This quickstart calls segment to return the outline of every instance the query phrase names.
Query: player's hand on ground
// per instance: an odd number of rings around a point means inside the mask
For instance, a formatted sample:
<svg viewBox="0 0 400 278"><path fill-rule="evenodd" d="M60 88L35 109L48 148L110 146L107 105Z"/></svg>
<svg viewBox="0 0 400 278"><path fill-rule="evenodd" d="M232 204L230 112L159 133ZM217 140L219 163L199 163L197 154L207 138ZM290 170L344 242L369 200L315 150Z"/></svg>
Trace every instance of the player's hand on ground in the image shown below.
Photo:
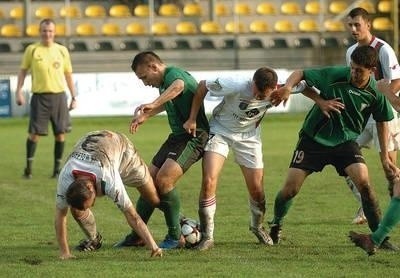
<svg viewBox="0 0 400 278"><path fill-rule="evenodd" d="M162 257L163 255L163 253L161 248L156 248L158 249L152 250L151 257Z"/></svg>
<svg viewBox="0 0 400 278"><path fill-rule="evenodd" d="M290 95L291 91L290 89L285 86L283 86L273 91L270 96L270 100L273 106L278 106L282 101L284 105L285 105Z"/></svg>
<svg viewBox="0 0 400 278"><path fill-rule="evenodd" d="M188 120L183 124L183 128L190 134L194 137L196 137L196 121Z"/></svg>
<svg viewBox="0 0 400 278"><path fill-rule="evenodd" d="M340 98L334 98L336 99L326 100L322 100L317 103L319 107L325 116L329 118L331 117L331 112L340 114L342 109L343 110L345 109L345 105L342 103Z"/></svg>

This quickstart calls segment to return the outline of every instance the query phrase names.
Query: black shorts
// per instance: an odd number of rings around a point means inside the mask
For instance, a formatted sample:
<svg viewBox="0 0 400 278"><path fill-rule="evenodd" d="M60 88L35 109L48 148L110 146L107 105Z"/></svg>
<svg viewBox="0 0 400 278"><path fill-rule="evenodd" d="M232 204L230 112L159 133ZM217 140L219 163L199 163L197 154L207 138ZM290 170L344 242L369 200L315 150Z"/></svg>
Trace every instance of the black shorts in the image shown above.
<svg viewBox="0 0 400 278"><path fill-rule="evenodd" d="M300 137L290 163L290 168L295 168L302 169L308 172L321 172L326 165L333 165L340 176L346 176L344 169L354 163L365 163L365 161L360 148L355 141L349 141L333 147L324 146L316 142L306 135L302 134Z"/></svg>
<svg viewBox="0 0 400 278"><path fill-rule="evenodd" d="M51 122L53 134L56 135L68 132L68 126L70 122L68 107L67 98L65 93L33 93L30 104L30 117L28 133L32 134L47 135L48 133L48 125L49 121Z"/></svg>
<svg viewBox="0 0 400 278"><path fill-rule="evenodd" d="M166 141L162 145L157 153L152 160L152 164L158 168L161 168L167 158L172 159L178 163L181 167L184 173L196 162L203 156L204 150L205 145L208 139L208 133L204 131L201 132L197 132L196 138L189 134L182 134L178 135L170 134Z"/></svg>

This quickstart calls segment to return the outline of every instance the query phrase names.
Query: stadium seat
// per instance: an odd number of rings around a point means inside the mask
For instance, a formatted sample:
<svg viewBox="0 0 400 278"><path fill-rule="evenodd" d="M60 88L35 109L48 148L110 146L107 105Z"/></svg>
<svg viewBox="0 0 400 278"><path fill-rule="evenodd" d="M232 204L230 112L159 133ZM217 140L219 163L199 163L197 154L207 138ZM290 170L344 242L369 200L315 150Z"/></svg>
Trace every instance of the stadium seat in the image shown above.
<svg viewBox="0 0 400 278"><path fill-rule="evenodd" d="M324 48L336 48L340 47L340 45L338 39L335 37L326 37L321 39L321 46Z"/></svg>
<svg viewBox="0 0 400 278"><path fill-rule="evenodd" d="M109 41L100 41L96 43L94 47L96 51L113 51L114 49L114 48L111 42Z"/></svg>
<svg viewBox="0 0 400 278"><path fill-rule="evenodd" d="M50 6L40 6L36 8L34 12L35 18L40 19L49 18L53 18L55 17L55 13L54 9Z"/></svg>
<svg viewBox="0 0 400 278"><path fill-rule="evenodd" d="M289 46L285 38L273 38L270 45L271 48L288 48Z"/></svg>
<svg viewBox="0 0 400 278"><path fill-rule="evenodd" d="M333 0L329 5L328 9L331 14L340 14L344 12L345 12L348 7L348 3L346 1L342 0Z"/></svg>
<svg viewBox="0 0 400 278"><path fill-rule="evenodd" d="M246 28L244 24L242 22L228 21L225 25L225 31L228 33L244 33L246 32Z"/></svg>
<svg viewBox="0 0 400 278"><path fill-rule="evenodd" d="M250 32L255 33L267 33L269 31L269 27L267 22L263 20L255 20L250 23L249 28Z"/></svg>
<svg viewBox="0 0 400 278"><path fill-rule="evenodd" d="M158 50L164 50L166 48L163 41L159 40L150 40L148 43L148 47L149 49Z"/></svg>
<svg viewBox="0 0 400 278"><path fill-rule="evenodd" d="M197 27L193 22L187 21L181 21L183 22L178 22L175 29L176 29L176 33L181 35L196 34L198 33Z"/></svg>
<svg viewBox="0 0 400 278"><path fill-rule="evenodd" d="M261 39L256 38L252 38L248 40L246 44L246 48L251 49L260 49L264 48L264 45Z"/></svg>
<svg viewBox="0 0 400 278"><path fill-rule="evenodd" d="M22 19L24 16L24 10L23 6L19 5L10 9L9 14L9 16L11 19L18 20Z"/></svg>
<svg viewBox="0 0 400 278"><path fill-rule="evenodd" d="M164 3L166 4L161 4L159 8L158 13L160 16L171 17L178 17L181 15L181 11L179 7L175 4L171 3Z"/></svg>
<svg viewBox="0 0 400 278"><path fill-rule="evenodd" d="M151 30L152 34L157 35L169 35L171 34L171 30L169 25L165 22L156 22L151 26Z"/></svg>
<svg viewBox="0 0 400 278"><path fill-rule="evenodd" d="M20 27L18 26L20 25L12 24L4 24L3 26L2 24L0 31L0 35L3 37L20 37L22 36L22 32Z"/></svg>
<svg viewBox="0 0 400 278"><path fill-rule="evenodd" d="M128 6L129 5L121 4L113 4L109 9L109 14L111 17L120 18L124 18L132 16L130 9Z"/></svg>
<svg viewBox="0 0 400 278"><path fill-rule="evenodd" d="M339 20L338 20L329 19L324 22L324 27L326 31L335 32L342 32L346 30L345 26L343 22Z"/></svg>
<svg viewBox="0 0 400 278"><path fill-rule="evenodd" d="M274 3L270 2L261 2L263 3L259 3L256 8L256 13L259 15L275 15L277 11L277 9Z"/></svg>
<svg viewBox="0 0 400 278"><path fill-rule="evenodd" d="M88 51L88 48L85 42L83 41L73 41L75 42L70 42L68 46L68 49L73 52L83 52Z"/></svg>
<svg viewBox="0 0 400 278"><path fill-rule="evenodd" d="M104 23L101 27L101 34L107 36L117 36L121 35L121 32L120 27L117 23L107 22L109 23Z"/></svg>
<svg viewBox="0 0 400 278"><path fill-rule="evenodd" d="M204 21L206 22L202 22L200 28L201 33L206 34L217 34L221 33L221 27L218 22L212 21Z"/></svg>
<svg viewBox="0 0 400 278"><path fill-rule="evenodd" d="M372 24L372 28L377 31L386 31L393 30L393 22L387 17L377 17L373 19Z"/></svg>
<svg viewBox="0 0 400 278"><path fill-rule="evenodd" d="M280 9L282 14L287 15L298 15L302 13L302 11L299 2L291 1L287 1L289 2L283 2Z"/></svg>
<svg viewBox="0 0 400 278"><path fill-rule="evenodd" d="M11 52L12 50L11 51L11 46L7 43L6 42L2 42L1 44L0 42L0 52L3 53Z"/></svg>
<svg viewBox="0 0 400 278"><path fill-rule="evenodd" d="M93 5L89 5L85 8L84 13L86 17L95 18L103 18L107 15L105 7L101 5L95 4L91 4Z"/></svg>
<svg viewBox="0 0 400 278"><path fill-rule="evenodd" d="M392 0L379 0L377 3L377 9L379 13L390 13L392 10L394 5Z"/></svg>
<svg viewBox="0 0 400 278"><path fill-rule="evenodd" d="M319 0L313 0L306 3L304 8L305 12L306 13L312 15L317 15L321 13L324 13L323 9L321 8L321 4Z"/></svg>
<svg viewBox="0 0 400 278"><path fill-rule="evenodd" d="M177 50L189 50L191 49L190 42L189 44L188 40L182 39L177 39L174 43L174 44L173 48Z"/></svg>
<svg viewBox="0 0 400 278"><path fill-rule="evenodd" d="M33 24L28 24L26 28L25 32L28 37L39 37L40 35L40 29L38 24L34 23L35 24L31 23Z"/></svg>
<svg viewBox="0 0 400 278"><path fill-rule="evenodd" d="M214 7L214 11L215 15L219 17L222 16L227 16L231 15L231 11L229 7L224 3L220 2L216 2Z"/></svg>
<svg viewBox="0 0 400 278"><path fill-rule="evenodd" d="M60 9L59 13L60 17L65 18L77 18L81 17L81 11L79 7L75 5L70 5L68 6L62 6Z"/></svg>
<svg viewBox="0 0 400 278"><path fill-rule="evenodd" d="M58 23L56 24L56 28L55 30L56 36L66 36L67 34L67 26L63 23Z"/></svg>
<svg viewBox="0 0 400 278"><path fill-rule="evenodd" d="M76 28L75 33L79 36L92 36L97 35L96 27L93 24L89 23L81 23L76 26Z"/></svg>
<svg viewBox="0 0 400 278"><path fill-rule="evenodd" d="M200 39L199 42L199 49L204 49L202 50L211 49L216 49L216 47L213 40L209 39Z"/></svg>
<svg viewBox="0 0 400 278"><path fill-rule="evenodd" d="M294 32L295 30L292 22L288 20L283 19L275 22L274 26L274 30L277 32L283 33L288 32Z"/></svg>
<svg viewBox="0 0 400 278"><path fill-rule="evenodd" d="M236 39L228 38L226 39L224 39L222 47L224 49L233 49L237 47L238 45Z"/></svg>
<svg viewBox="0 0 400 278"><path fill-rule="evenodd" d="M139 51L140 49L138 42L135 40L126 40L122 42L121 42L120 46L120 50L127 51L134 50Z"/></svg>
<svg viewBox="0 0 400 278"><path fill-rule="evenodd" d="M376 11L374 2L372 2L368 0L364 0L357 5L362 8L363 8L367 11L368 11L369 14L373 14L377 12Z"/></svg>
<svg viewBox="0 0 400 278"><path fill-rule="evenodd" d="M298 26L298 30L304 32L315 32L319 31L319 27L317 22L313 19L304 19L300 21Z"/></svg>
<svg viewBox="0 0 400 278"><path fill-rule="evenodd" d="M252 10L249 4L248 3L243 1L244 2L237 2L234 7L234 14L244 16L250 15L252 14Z"/></svg>
<svg viewBox="0 0 400 278"><path fill-rule="evenodd" d="M204 13L202 6L198 3L192 2L194 3L186 3L183 8L183 14L184 16L193 17L201 17Z"/></svg>
<svg viewBox="0 0 400 278"><path fill-rule="evenodd" d="M311 39L309 38L299 38L294 40L294 46L297 48L310 48L314 47L314 45Z"/></svg>
<svg viewBox="0 0 400 278"><path fill-rule="evenodd" d="M127 35L142 35L147 33L146 28L144 25L138 22L134 22L130 23L126 26L125 31Z"/></svg>
<svg viewBox="0 0 400 278"><path fill-rule="evenodd" d="M133 11L133 15L139 17L149 17L150 13L150 10L148 5L144 4L140 4L136 6Z"/></svg>

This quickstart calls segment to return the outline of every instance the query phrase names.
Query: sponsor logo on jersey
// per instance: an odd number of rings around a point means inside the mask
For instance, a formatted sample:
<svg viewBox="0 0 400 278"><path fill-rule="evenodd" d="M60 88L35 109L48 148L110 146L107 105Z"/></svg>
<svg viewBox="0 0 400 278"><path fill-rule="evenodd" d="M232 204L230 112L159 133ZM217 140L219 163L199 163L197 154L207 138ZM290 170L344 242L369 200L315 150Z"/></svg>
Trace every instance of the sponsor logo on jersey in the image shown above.
<svg viewBox="0 0 400 278"><path fill-rule="evenodd" d="M360 93L352 90L347 91L350 93L348 94L351 94L359 96L362 95Z"/></svg>

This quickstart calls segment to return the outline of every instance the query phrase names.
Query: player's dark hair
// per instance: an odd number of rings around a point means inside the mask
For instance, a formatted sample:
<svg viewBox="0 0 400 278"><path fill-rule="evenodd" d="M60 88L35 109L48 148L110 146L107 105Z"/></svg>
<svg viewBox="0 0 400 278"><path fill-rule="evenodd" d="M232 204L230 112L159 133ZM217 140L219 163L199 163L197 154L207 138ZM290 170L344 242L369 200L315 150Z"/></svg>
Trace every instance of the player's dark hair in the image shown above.
<svg viewBox="0 0 400 278"><path fill-rule="evenodd" d="M268 67L263 67L258 69L257 69L253 76L253 80L258 90L262 92L266 90L268 88L275 88L277 84L278 80L278 77L276 72L272 69Z"/></svg>
<svg viewBox="0 0 400 278"><path fill-rule="evenodd" d="M163 63L163 62L159 56L153 52L151 51L145 51L137 54L134 58L131 65L131 68L135 73L137 68L140 65L147 65L151 63Z"/></svg>
<svg viewBox="0 0 400 278"><path fill-rule="evenodd" d="M353 18L359 16L361 16L365 21L370 22L371 20L370 16L368 12L368 11L363 8L359 7L357 7L353 9L348 13L348 17Z"/></svg>
<svg viewBox="0 0 400 278"><path fill-rule="evenodd" d="M370 69L377 66L378 62L378 54L376 49L368 45L364 45L355 48L351 55L351 60L356 64L364 67Z"/></svg>
<svg viewBox="0 0 400 278"><path fill-rule="evenodd" d="M69 205L74 208L80 210L84 210L84 202L90 198L92 196L93 192L89 190L89 189L86 185L88 181L89 180L82 179L78 179L71 183L66 193L66 200L68 204Z"/></svg>

